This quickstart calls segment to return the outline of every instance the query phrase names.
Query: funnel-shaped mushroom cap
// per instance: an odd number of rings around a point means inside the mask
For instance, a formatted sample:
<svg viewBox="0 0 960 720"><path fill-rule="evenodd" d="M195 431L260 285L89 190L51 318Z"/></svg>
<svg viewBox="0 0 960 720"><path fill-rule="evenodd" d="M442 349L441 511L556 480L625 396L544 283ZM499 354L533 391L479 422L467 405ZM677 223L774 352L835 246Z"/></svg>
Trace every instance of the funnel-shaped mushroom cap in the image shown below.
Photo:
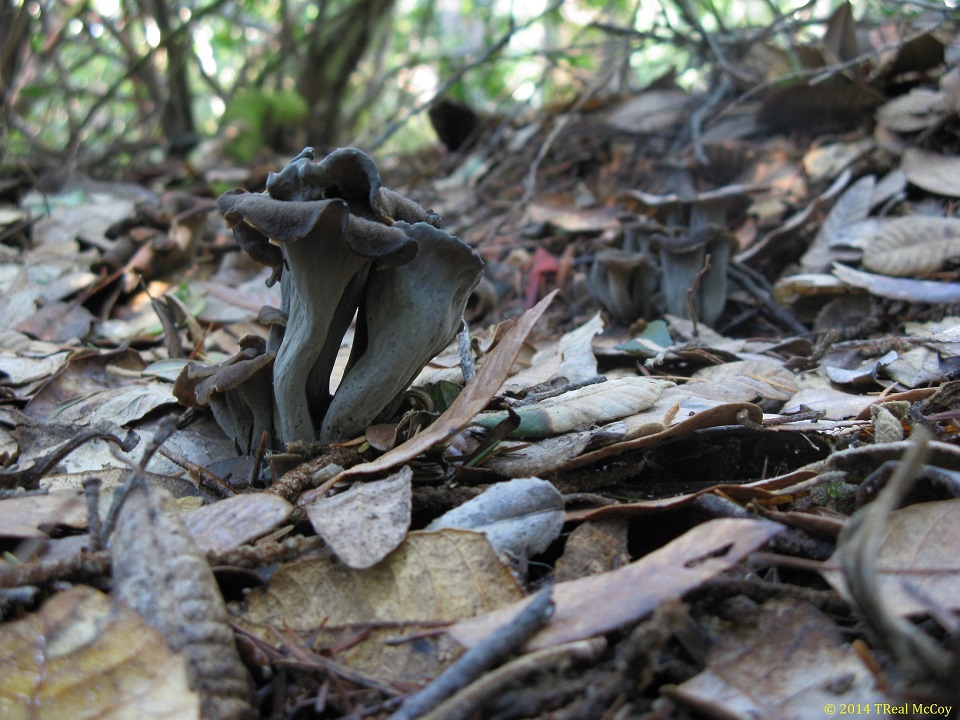
<svg viewBox="0 0 960 720"><path fill-rule="evenodd" d="M345 439L363 432L371 422L383 413L395 410L403 393L428 361L447 346L456 336L468 298L482 277L483 262L478 255L459 239L426 223L409 224L397 221L392 227L403 231L420 246L417 258L404 266L373 272L367 288L364 317L368 342L358 361L349 369L332 402L323 423L320 439L325 442Z"/></svg>
<svg viewBox="0 0 960 720"><path fill-rule="evenodd" d="M439 219L414 202L397 193L383 187L377 168L372 159L359 149L347 147L336 150L319 162L312 162L314 154L313 148L307 148L282 170L269 176L266 184L268 194L277 199L290 201L338 198L347 201L351 214L390 225L396 220L415 222L427 221L437 225Z"/></svg>
<svg viewBox="0 0 960 720"><path fill-rule="evenodd" d="M721 315L727 298L727 270L734 237L717 226L703 226L697 231L673 238L662 237L660 245L661 289L664 307L667 313L685 318L689 317L690 299L688 295L705 265L706 256L710 254L710 266L702 276L692 298L698 318L708 325L712 325Z"/></svg>
<svg viewBox="0 0 960 720"><path fill-rule="evenodd" d="M263 339L249 335L240 341L241 350L227 361L211 366L202 366L196 363L189 363L178 376L174 386L174 394L183 405L196 408L211 407L218 423L227 435L232 438L241 453L250 454L264 431L272 435L273 409L270 368L275 354L265 351Z"/></svg>
<svg viewBox="0 0 960 720"><path fill-rule="evenodd" d="M642 317L649 317L656 288L656 271L652 258L641 252L633 252L617 249L603 249L595 254L588 277L588 286L595 299L619 322L628 324Z"/></svg>

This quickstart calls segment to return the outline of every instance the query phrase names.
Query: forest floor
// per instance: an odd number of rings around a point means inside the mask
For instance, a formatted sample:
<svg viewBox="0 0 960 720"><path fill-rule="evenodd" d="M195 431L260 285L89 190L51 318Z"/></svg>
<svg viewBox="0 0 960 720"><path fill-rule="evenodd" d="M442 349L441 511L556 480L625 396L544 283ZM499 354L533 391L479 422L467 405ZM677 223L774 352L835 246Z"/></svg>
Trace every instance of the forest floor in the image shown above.
<svg viewBox="0 0 960 720"><path fill-rule="evenodd" d="M172 163L136 181L110 182L79 177L38 189L19 177L0 179L0 289L5 310L0 326L0 717L46 716L336 718L818 718L836 714L948 716L957 703L960 512L960 282L960 219L960 71L946 72L941 41L926 34L875 60L869 77L836 66L811 80L752 94L731 105L666 84L629 97L589 98L535 118L481 118L453 110L445 137L459 148L374 159L376 179L364 178L366 221L397 231L393 220L422 218L416 205L379 210L378 181L436 214L416 232L458 237L484 261L483 275L469 275L473 254L417 278L423 289L410 312L365 294L358 307L375 319L330 339L331 409L354 392L362 406L400 376L434 327L457 329L445 280L463 273L469 337L417 362L401 407L330 443L302 442L272 369L287 361L271 342L270 320L291 345L302 320L281 295L294 282L301 297L328 283L323 262L304 273L290 253L332 213L360 213L346 182L328 182L298 240L284 240L283 282L267 285L272 271L240 251L234 238L254 227L264 242L243 245L268 265L281 254L252 210L224 216L216 198L235 185L255 193L291 159L271 156L253 168ZM292 402L321 431L310 379ZM376 268L367 287L389 286ZM260 309L284 306L282 321Z"/></svg>

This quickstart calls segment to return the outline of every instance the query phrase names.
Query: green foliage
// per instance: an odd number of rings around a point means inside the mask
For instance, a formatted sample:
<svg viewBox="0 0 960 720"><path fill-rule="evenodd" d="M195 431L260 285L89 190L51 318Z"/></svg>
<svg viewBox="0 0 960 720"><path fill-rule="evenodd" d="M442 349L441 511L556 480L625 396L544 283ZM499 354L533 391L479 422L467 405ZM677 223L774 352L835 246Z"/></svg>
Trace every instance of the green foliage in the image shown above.
<svg viewBox="0 0 960 720"><path fill-rule="evenodd" d="M227 146L228 151L234 160L244 164L252 162L261 148L268 144L273 134L296 126L307 118L309 109L304 99L294 91L269 92L262 90L248 90L240 93L228 104L222 119L224 127L228 129L232 136Z"/></svg>
<svg viewBox="0 0 960 720"><path fill-rule="evenodd" d="M114 162L125 155L113 147L156 149L177 138L165 137L165 111L180 101L193 110L193 125L201 135L234 134L229 150L237 162L250 162L263 145L316 121L328 122L326 97L315 99L304 84L312 71L324 79L324 88L338 88L332 109L337 144L370 141L400 119L411 118L391 140L394 150L434 140L422 110L440 92L482 111L510 115L524 103L537 107L570 102L591 93L636 92L669 73L683 86L706 88L722 69L715 47L725 52L724 62L750 74L744 60L750 43L759 41L789 54L796 45L822 36L829 14L845 0L813 5L800 0L576 0L502 3L494 0L396 0L391 24L361 42L367 51L359 65L344 59L359 45L357 29L373 27L385 14L362 18L365 3L358 0L194 0L121 3L117 0L64 3L57 0L13 1L10 7L30 13L25 37L4 39L16 52L18 72L4 92L7 151L108 158ZM930 12L929 3L912 6L899 0L849 0L856 16L882 21ZM170 74L170 55L183 48L188 96L182 98ZM310 64L306 50L319 39L325 62ZM162 38L153 12L166 11L169 30ZM957 0L942 0L946 19ZM315 104L311 109L294 88Z"/></svg>

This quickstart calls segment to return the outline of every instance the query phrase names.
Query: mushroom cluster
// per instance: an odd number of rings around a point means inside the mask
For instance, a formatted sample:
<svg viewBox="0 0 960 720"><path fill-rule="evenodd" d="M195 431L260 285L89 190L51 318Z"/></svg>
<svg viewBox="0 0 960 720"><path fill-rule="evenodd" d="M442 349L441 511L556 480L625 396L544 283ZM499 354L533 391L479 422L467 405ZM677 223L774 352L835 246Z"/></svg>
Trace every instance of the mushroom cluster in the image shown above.
<svg viewBox="0 0 960 720"><path fill-rule="evenodd" d="M281 282L281 308L263 308L259 319L271 325L267 342L245 341L238 355L217 366L187 365L174 388L180 401L194 407L211 407L220 426L233 438L241 452L249 452L265 430L277 449L294 443L334 442L359 435L373 422L386 419L398 409L404 392L429 360L455 339L469 296L482 277L483 261L466 243L438 228L439 218L402 195L383 187L375 163L358 148L340 148L316 163L313 148L306 148L279 172L270 174L263 194L234 189L219 197L219 206L239 245L254 259L274 269L267 285ZM342 340L356 315L355 337L345 374L335 394L330 393L330 378Z"/></svg>
<svg viewBox="0 0 960 720"><path fill-rule="evenodd" d="M652 212L654 222L642 223L633 216L623 218L622 244L617 248L602 248L595 253L589 277L589 287L594 297L618 322L629 324L640 318L650 318L657 310L689 319L691 307L701 322L711 326L719 317L727 300L727 270L735 241L728 229L739 222L750 203L749 188L737 187L709 192L658 196L636 191L625 193L646 212Z"/></svg>

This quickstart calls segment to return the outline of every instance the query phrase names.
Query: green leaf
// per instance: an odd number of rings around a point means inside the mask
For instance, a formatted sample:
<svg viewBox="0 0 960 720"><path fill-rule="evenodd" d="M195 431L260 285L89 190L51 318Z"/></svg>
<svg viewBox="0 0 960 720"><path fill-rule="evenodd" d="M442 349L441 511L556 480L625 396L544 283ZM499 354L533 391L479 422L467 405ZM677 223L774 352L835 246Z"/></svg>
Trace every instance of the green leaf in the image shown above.
<svg viewBox="0 0 960 720"><path fill-rule="evenodd" d="M615 346L615 349L645 358L653 358L674 344L666 324L663 320L656 320L648 324L643 332L635 338L625 343Z"/></svg>
<svg viewBox="0 0 960 720"><path fill-rule="evenodd" d="M433 403L433 410L437 412L442 412L446 411L459 394L462 388L458 384L445 380L441 380L427 386L427 392Z"/></svg>

